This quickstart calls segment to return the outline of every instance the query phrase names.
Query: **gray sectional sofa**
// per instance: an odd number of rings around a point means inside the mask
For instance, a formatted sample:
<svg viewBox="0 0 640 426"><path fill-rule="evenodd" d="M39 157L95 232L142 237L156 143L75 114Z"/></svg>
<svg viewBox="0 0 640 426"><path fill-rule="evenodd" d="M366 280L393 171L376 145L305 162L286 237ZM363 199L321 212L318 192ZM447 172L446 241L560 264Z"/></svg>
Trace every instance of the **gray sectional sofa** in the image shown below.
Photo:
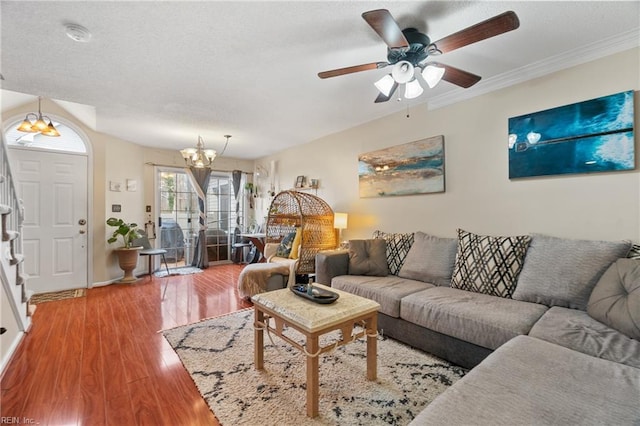
<svg viewBox="0 0 640 426"><path fill-rule="evenodd" d="M419 232L412 234L388 234L377 232L374 239L351 241L349 250L318 253L316 260L316 281L380 302L378 325L383 334L468 368L470 372L440 396L413 420L413 424L619 424L640 425L640 260L627 259L632 243L561 239L538 234L527 236L503 237L483 236L458 229L458 238L439 238Z"/></svg>

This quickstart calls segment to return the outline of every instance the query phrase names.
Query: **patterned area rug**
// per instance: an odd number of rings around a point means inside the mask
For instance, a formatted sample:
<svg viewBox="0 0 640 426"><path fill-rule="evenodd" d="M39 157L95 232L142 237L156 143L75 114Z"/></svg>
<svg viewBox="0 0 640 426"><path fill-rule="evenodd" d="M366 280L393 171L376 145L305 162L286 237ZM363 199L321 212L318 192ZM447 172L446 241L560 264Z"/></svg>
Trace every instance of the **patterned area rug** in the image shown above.
<svg viewBox="0 0 640 426"><path fill-rule="evenodd" d="M32 304L38 304L46 302L54 301L72 298L80 297L84 297L86 294L86 289L83 288L81 289L65 290L61 291L44 293L36 294L31 297L30 302Z"/></svg>
<svg viewBox="0 0 640 426"><path fill-rule="evenodd" d="M165 277L168 275L172 276L175 275L186 275L199 273L204 272L200 268L188 266L188 267L169 268L169 275L165 269L161 269L153 274L158 277Z"/></svg>
<svg viewBox="0 0 640 426"><path fill-rule="evenodd" d="M361 339L320 357L320 416L312 420L306 417L306 379L305 356L274 335L275 347L265 335L265 368L262 372L254 369L253 355L254 351L253 310L249 309L224 316L164 331L165 337L177 353L212 411L223 425L291 425L295 424L316 425L406 425L432 400L465 374L466 370L387 338L378 341L378 380L366 381L366 341ZM300 342L302 336L290 327L286 332ZM323 340L323 345L340 336L336 333Z"/></svg>

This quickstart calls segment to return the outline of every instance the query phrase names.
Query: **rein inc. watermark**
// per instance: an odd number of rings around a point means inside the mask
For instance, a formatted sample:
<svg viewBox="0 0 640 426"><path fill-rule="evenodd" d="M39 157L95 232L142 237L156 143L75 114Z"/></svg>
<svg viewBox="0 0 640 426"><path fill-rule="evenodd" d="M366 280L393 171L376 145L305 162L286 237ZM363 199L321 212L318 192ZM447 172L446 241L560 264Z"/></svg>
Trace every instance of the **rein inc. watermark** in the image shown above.
<svg viewBox="0 0 640 426"><path fill-rule="evenodd" d="M0 417L0 424L4 425L5 424L18 425L22 424L29 425L34 425L39 424L35 419L27 417L26 417L1 416L3 417Z"/></svg>

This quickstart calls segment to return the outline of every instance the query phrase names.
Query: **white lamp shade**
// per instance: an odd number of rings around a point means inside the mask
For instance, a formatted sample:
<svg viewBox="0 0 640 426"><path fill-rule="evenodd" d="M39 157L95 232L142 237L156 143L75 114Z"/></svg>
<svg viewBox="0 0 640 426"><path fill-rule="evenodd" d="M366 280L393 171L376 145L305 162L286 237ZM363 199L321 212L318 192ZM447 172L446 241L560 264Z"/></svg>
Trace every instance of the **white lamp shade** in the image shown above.
<svg viewBox="0 0 640 426"><path fill-rule="evenodd" d="M348 214L346 213L334 213L334 228L339 229L345 229L347 228L348 218Z"/></svg>
<svg viewBox="0 0 640 426"><path fill-rule="evenodd" d="M422 75L425 80L430 88L434 88L438 84L442 78L445 72L444 68L433 65L428 65L423 69Z"/></svg>
<svg viewBox="0 0 640 426"><path fill-rule="evenodd" d="M383 94L388 97L394 84L394 80L391 74L387 74L377 81L374 84L379 91Z"/></svg>
<svg viewBox="0 0 640 426"><path fill-rule="evenodd" d="M414 66L410 62L406 61L400 61L393 66L392 72L392 76L395 81L400 84L403 84L408 82L414 78Z"/></svg>
<svg viewBox="0 0 640 426"><path fill-rule="evenodd" d="M424 91L420 84L418 80L414 78L414 79L409 82L405 85L405 98L410 99L416 98L416 97L420 96L423 92Z"/></svg>

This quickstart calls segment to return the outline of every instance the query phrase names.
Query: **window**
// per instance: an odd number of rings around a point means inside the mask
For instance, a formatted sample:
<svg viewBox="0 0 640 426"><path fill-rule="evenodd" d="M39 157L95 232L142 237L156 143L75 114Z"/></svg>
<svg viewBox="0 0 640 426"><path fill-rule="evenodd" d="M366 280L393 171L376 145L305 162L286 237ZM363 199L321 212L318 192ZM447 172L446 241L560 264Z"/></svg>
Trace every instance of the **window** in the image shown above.
<svg viewBox="0 0 640 426"><path fill-rule="evenodd" d="M5 140L8 146L13 146L43 149L76 153L88 153L83 139L70 127L54 120L53 124L62 136L58 137L45 136L38 133L27 133L16 130L22 121L18 121L8 126L5 135Z"/></svg>

